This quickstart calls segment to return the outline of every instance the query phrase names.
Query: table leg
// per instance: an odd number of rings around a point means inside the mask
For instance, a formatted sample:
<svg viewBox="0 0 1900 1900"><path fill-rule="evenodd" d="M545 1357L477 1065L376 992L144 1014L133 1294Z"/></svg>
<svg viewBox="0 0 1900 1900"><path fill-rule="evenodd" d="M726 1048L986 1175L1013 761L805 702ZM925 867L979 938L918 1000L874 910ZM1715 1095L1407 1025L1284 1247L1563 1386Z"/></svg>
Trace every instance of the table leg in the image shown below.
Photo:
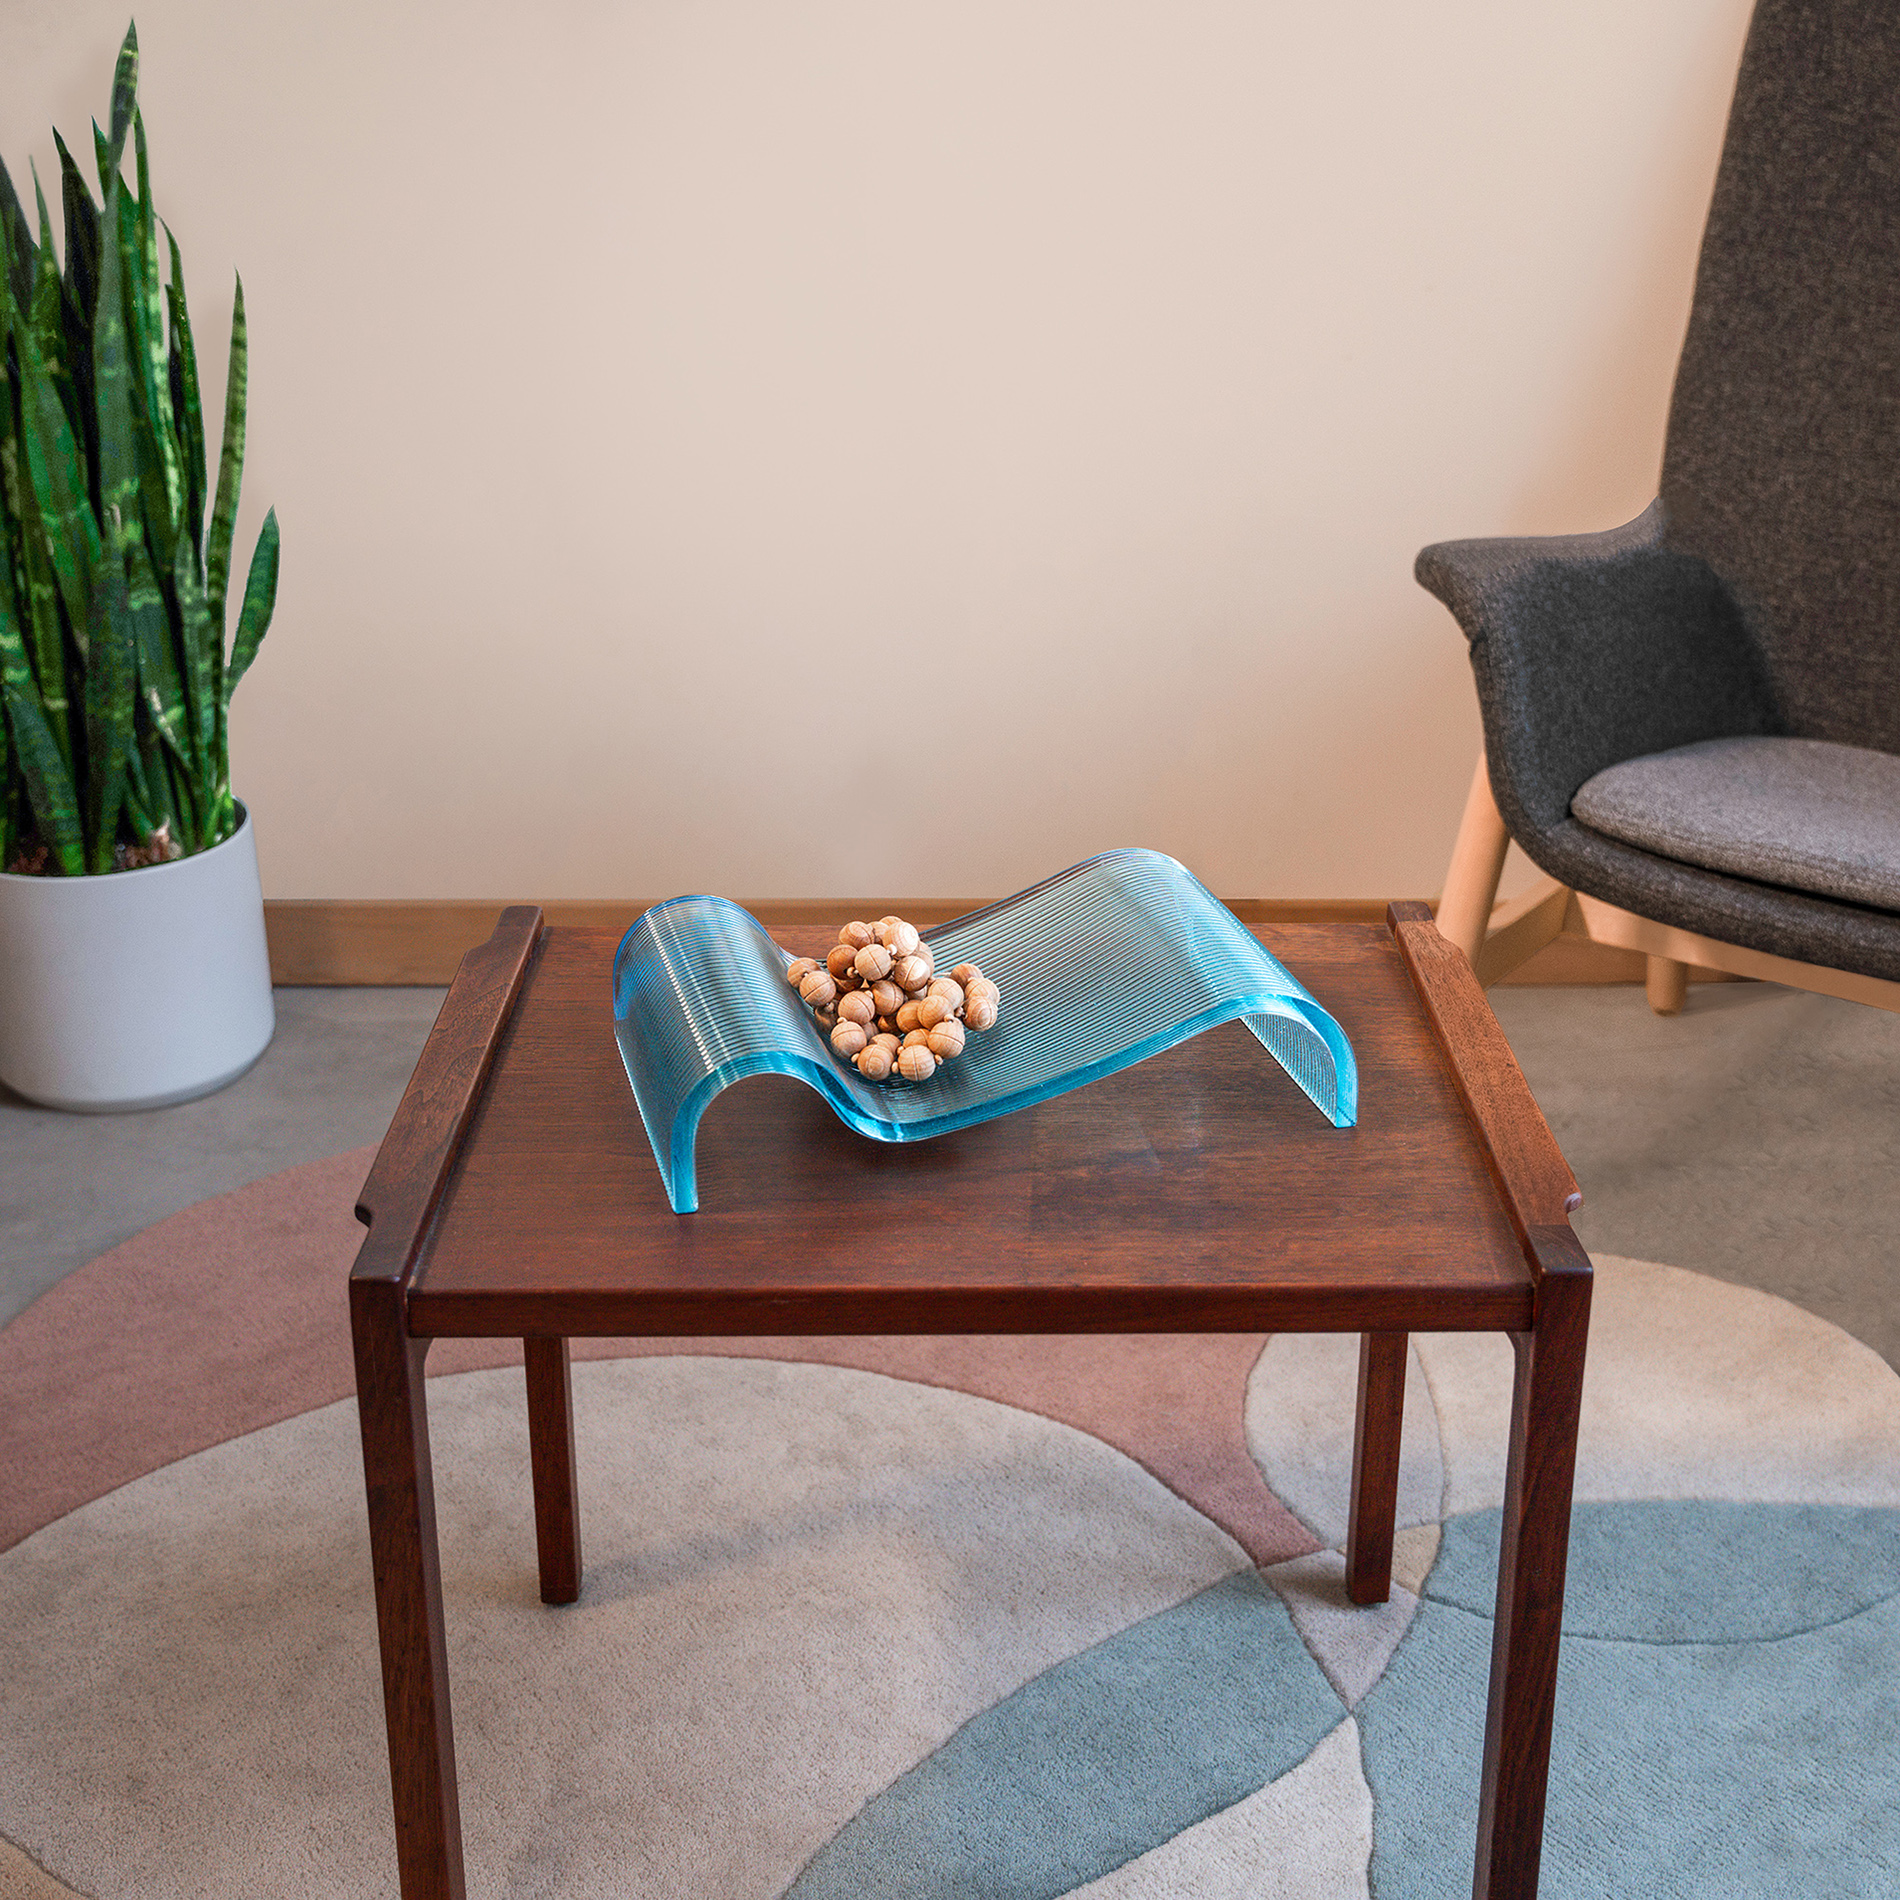
<svg viewBox="0 0 1900 1900"><path fill-rule="evenodd" d="M1381 1603L1389 1598L1409 1334L1370 1331L1361 1337L1345 1585L1350 1599L1359 1604Z"/></svg>
<svg viewBox="0 0 1900 1900"><path fill-rule="evenodd" d="M1513 1335L1516 1356L1473 1900L1534 1900L1538 1885L1591 1284L1587 1259L1566 1229L1540 1279L1534 1331Z"/></svg>
<svg viewBox="0 0 1900 1900"><path fill-rule="evenodd" d="M531 1337L524 1339L530 1445L541 1597L546 1604L565 1605L578 1600L582 1574L569 1348L564 1337Z"/></svg>
<svg viewBox="0 0 1900 1900"><path fill-rule="evenodd" d="M353 1280L351 1286L357 1385L384 1686L401 1894L404 1900L463 1900L465 1889L423 1365L430 1341L408 1337L401 1287L387 1282Z"/></svg>

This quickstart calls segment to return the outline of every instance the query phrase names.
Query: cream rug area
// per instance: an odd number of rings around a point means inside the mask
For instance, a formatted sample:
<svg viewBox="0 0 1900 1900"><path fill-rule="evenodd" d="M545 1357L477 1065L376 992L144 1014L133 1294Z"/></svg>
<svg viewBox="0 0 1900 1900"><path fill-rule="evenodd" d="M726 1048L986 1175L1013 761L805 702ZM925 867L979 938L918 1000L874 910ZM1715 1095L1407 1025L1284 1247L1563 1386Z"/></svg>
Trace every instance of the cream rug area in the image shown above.
<svg viewBox="0 0 1900 1900"><path fill-rule="evenodd" d="M1031 1682L1093 1720L1154 1714L1131 1682L1050 1683L1062 1665L1115 1639L1179 1697L1198 1636L1234 1634L1239 1647L1208 1656L1241 1675L1270 1728L1294 1727L1292 1770L1344 1715L1239 1546L1128 1459L1076 1430L995 1402L836 1367L674 1356L588 1363L575 1371L589 1572L581 1604L557 1611L539 1604L519 1374L497 1369L434 1381L430 1396L471 1891L518 1894L776 1896L872 1798ZM354 1405L335 1404L194 1455L73 1512L0 1557L0 1669L10 1708L0 1758L9 1833L37 1862L89 1895L357 1896L387 1889L394 1865ZM1347 1874L1366 1840L1331 1841L1332 1804L1295 1803L1315 1857ZM1313 1775L1366 1801L1356 1766L1334 1750ZM1179 1615L1217 1586L1239 1584L1224 1618ZM1172 1738L1224 1744L1229 1734L1178 1710ZM1285 1677L1305 1678L1296 1710L1277 1707Z"/></svg>
<svg viewBox="0 0 1900 1900"><path fill-rule="evenodd" d="M429 1381L470 1894L732 1900L1228 1900L1461 1900L1469 1889L1511 1354L1500 1339L1423 1335L1413 1342L1394 1601L1355 1610L1340 1591L1356 1343L1326 1335L1231 1342L778 1342L755 1353L607 1342L574 1369L587 1583L575 1607L539 1604L520 1371L489 1365ZM333 1392L340 1322L284 1294L347 1268L348 1226L291 1219L285 1200L336 1186L319 1168L187 1212L84 1271L96 1281L0 1332L0 1359L36 1366L41 1408L15 1448L51 1447L0 1573L0 1895L8 1899L393 1894L394 1853L354 1402ZM1782 1301L1659 1265L1599 1258L1543 1887L1549 1897L1900 1894L1900 1379L1868 1349ZM201 1282L231 1287L250 1233L273 1264L224 1322L208 1290L144 1380L95 1320L149 1302L155 1335ZM87 1353L108 1360L110 1417L82 1387ZM94 1418L107 1463L53 1440Z"/></svg>

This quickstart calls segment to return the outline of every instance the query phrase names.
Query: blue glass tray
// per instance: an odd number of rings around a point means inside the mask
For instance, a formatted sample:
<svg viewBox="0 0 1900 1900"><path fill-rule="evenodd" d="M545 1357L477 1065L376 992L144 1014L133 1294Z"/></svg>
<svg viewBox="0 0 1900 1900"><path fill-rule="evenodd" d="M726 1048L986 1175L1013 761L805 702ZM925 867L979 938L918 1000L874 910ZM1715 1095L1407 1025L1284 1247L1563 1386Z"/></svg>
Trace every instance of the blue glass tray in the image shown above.
<svg viewBox="0 0 1900 1900"><path fill-rule="evenodd" d="M1335 1127L1356 1121L1357 1071L1350 1043L1331 1016L1181 864L1152 850L1121 850L1090 859L994 905L922 932L940 971L973 962L1001 989L999 1020L926 1083L872 1083L833 1054L823 1033L784 976L791 959L748 912L722 897L685 895L647 910L624 937L613 962L613 998L618 1044L673 1210L683 1215L698 1208L694 1160L697 1125L714 1096L741 1077L768 1072L791 1074L819 1091L841 1120L862 1135L889 1143L921 1140L1021 1109L1132 1065L1237 1016Z"/></svg>

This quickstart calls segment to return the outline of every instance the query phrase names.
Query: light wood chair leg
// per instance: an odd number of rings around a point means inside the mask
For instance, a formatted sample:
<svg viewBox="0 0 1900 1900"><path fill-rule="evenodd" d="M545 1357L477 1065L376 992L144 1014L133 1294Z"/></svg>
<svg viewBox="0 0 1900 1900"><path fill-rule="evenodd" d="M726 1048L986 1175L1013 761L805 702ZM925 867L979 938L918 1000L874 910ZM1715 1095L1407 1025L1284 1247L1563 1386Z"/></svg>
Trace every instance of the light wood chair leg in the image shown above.
<svg viewBox="0 0 1900 1900"><path fill-rule="evenodd" d="M1439 932L1463 950L1474 966L1483 945L1509 843L1508 833L1491 794L1486 758L1480 752L1436 917Z"/></svg>
<svg viewBox="0 0 1900 1900"><path fill-rule="evenodd" d="M1647 998L1650 1006L1657 1015L1674 1016L1684 1008L1689 973L1687 963L1652 954L1647 957L1645 983Z"/></svg>

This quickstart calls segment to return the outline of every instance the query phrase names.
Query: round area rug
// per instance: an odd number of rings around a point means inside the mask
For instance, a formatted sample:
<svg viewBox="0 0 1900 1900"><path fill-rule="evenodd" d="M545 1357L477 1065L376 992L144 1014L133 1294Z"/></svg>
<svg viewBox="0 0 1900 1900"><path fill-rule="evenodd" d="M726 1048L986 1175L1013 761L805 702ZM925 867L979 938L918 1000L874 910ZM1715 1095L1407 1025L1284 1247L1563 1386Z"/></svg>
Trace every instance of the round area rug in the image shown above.
<svg viewBox="0 0 1900 1900"><path fill-rule="evenodd" d="M574 1373L587 1582L571 1609L539 1604L520 1374L465 1346L433 1353L430 1406L470 1891L491 1896L949 1896L1432 1900L1469 1893L1511 1354L1499 1338L1420 1336L1411 1356L1394 1601L1356 1610L1340 1589L1357 1343L1291 1334L1270 1339L685 1342L595 1342ZM9 1547L0 1554L0 1897L393 1893L394 1851L343 1288L362 1153L276 1177L177 1216L80 1271L0 1334L0 1382L31 1400L0 1422ZM1900 1379L1870 1351L1784 1302L1666 1267L1599 1258L1542 1891L1551 1896L1900 1892Z"/></svg>

